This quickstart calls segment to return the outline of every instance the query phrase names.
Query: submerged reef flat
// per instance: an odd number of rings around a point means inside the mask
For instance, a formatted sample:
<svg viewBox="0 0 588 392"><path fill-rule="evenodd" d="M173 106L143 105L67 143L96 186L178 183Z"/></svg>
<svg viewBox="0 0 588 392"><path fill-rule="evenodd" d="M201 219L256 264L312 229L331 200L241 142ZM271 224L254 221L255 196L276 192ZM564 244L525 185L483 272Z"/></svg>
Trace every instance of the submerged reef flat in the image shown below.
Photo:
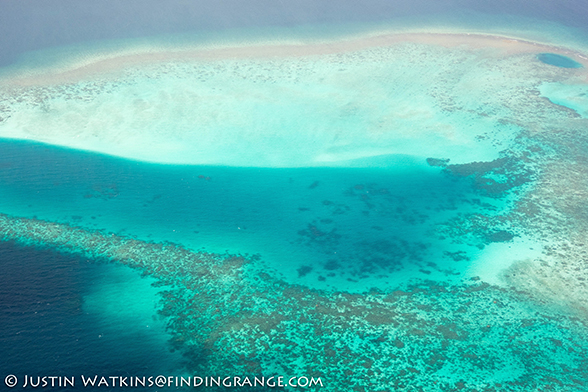
<svg viewBox="0 0 588 392"><path fill-rule="evenodd" d="M534 298L545 304L552 304L576 313L585 318L588 316L587 266L588 210L585 202L588 197L588 175L586 163L588 159L588 139L585 132L588 123L586 119L578 116L573 123L537 137L545 145L549 145L553 150L550 158L545 157L542 173L533 189L518 203L518 207L512 212L512 217L519 226L530 232L546 245L542 257L536 260L522 260L512 265L504 274L504 279L510 285L532 293Z"/></svg>
<svg viewBox="0 0 588 392"><path fill-rule="evenodd" d="M579 56L558 48L500 37L469 35L417 34L399 34L304 45L273 45L197 50L148 52L96 60L90 59L69 69L55 70L37 75L10 75L0 80L0 137L31 140L151 162L186 164L212 164L236 166L289 167L329 166L381 155L398 154L451 158L453 163L491 160L525 127L537 123L537 114L549 112L551 104L536 92L542 82L575 82L586 79L586 68L559 68L539 61L537 55L547 51L573 57L580 64L586 61Z"/></svg>
<svg viewBox="0 0 588 392"><path fill-rule="evenodd" d="M407 388L430 391L526 391L530 389L581 390L588 384L588 347L586 319L554 312L551 308L521 300L525 293L493 286L475 279L456 285L427 281L398 290L385 292L376 290L364 294L330 293L289 284L271 277L258 267L256 258L237 255L194 252L172 244L157 244L46 222L1 215L0 230L4 239L34 246L49 246L57 250L122 263L154 277L167 289L162 292L162 315L167 318L173 344L185 353L189 370L211 375L224 374L230 369L233 374L294 376L302 374L321 378L326 391L374 391Z"/></svg>
<svg viewBox="0 0 588 392"><path fill-rule="evenodd" d="M321 377L327 391L528 391L532 390L581 391L588 389L588 269L586 265L588 225L587 63L584 55L541 44L490 36L417 34L383 36L308 45L280 45L134 54L87 62L45 74L12 75L0 81L0 137L26 139L157 163L198 164L202 172L158 172L160 181L140 171L124 170L128 177L145 181L139 185L123 180L116 185L93 164L76 166L74 186L47 193L12 184L12 179L39 178L57 190L51 171L28 173L15 158L0 158L5 206L0 221L2 239L129 265L153 277L164 287L160 314L166 318L174 347L186 355L189 370L202 374L303 375ZM196 222L204 216L223 224L205 239L248 242L282 235L296 262L239 254L227 244L227 252L202 252L188 240L209 230ZM99 207L124 221L116 230L106 230L108 218L96 217L94 227L81 213L47 215L46 206L64 207L50 199L71 200L71 208ZM357 278L346 286L313 286L311 281L334 281L336 273ZM136 224L149 208L161 229ZM222 201L217 209L229 216L200 213L211 209L201 201ZM176 174L183 193L162 188ZM581 66L573 68L551 63L564 55ZM401 167L400 153L422 165ZM101 178L91 186L83 180L87 172ZM261 204L271 207L267 218L258 218ZM59 170L65 170L67 160L53 156ZM318 259L304 259L300 250L313 251ZM159 203L179 203L178 209L164 210ZM169 232L188 228L185 238ZM290 269L288 279L276 271ZM256 206L240 206L236 198ZM320 165L331 171L318 175ZM395 284L378 286L378 279ZM165 165L151 165L153 173Z"/></svg>

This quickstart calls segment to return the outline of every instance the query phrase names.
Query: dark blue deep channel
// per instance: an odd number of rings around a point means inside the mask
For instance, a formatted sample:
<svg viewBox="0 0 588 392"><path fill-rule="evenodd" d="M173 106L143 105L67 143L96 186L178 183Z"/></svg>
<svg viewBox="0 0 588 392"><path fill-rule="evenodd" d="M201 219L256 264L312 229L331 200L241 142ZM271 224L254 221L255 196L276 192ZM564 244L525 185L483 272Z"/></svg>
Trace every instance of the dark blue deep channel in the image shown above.
<svg viewBox="0 0 588 392"><path fill-rule="evenodd" d="M51 250L24 247L8 242L0 242L0 353L0 367L3 377L14 375L18 377L18 386L11 390L32 390L31 382L24 389L25 375L43 390L85 390L81 377L110 376L148 376L162 374L181 374L181 358L169 350L163 321L158 319L155 307L145 304L157 302L156 289L150 286L151 280L141 277L138 272L117 265L91 262L91 260L60 254ZM66 376L70 381L74 376L74 388L51 388L51 379L43 388L36 377L54 376L55 387L61 381L64 387ZM154 390L151 388L133 388L133 390Z"/></svg>

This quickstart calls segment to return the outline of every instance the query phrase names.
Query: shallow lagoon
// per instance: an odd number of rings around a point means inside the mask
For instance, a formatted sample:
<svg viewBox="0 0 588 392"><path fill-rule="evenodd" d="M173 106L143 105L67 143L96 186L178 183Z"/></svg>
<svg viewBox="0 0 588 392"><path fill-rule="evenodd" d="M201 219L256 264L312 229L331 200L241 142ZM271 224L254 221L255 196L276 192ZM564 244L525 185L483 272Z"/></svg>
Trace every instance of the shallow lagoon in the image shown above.
<svg viewBox="0 0 588 392"><path fill-rule="evenodd" d="M291 374L328 375L328 390L341 390L349 383L366 390L409 387L445 390L465 387L504 390L550 387L561 390L581 390L586 383L585 302L582 298L581 237L584 232L582 166L585 142L577 132L585 125L574 106L557 102L551 84L583 89L583 71L542 64L531 44L505 39L490 39L493 45L476 47L469 38L456 48L428 42L413 42L319 55L274 58L158 61L105 74L84 73L68 83L4 83L1 131L6 138L31 139L72 148L17 141L3 141L0 159L2 234L21 245L47 246L64 253L128 265L166 285L159 310L165 318L173 346L186 354L188 369L215 373L228 368L244 374ZM110 286L94 279L95 290L83 298L98 307Z"/></svg>
<svg viewBox="0 0 588 392"><path fill-rule="evenodd" d="M404 156L375 160L390 166L377 168L244 168L205 166L155 165L24 142L2 142L4 154L0 161L4 169L0 172L4 210L12 215L68 224L156 242L168 241L217 253L260 254L272 274L283 277L289 282L320 288L342 289L360 293L373 287L386 288L395 287L418 276L448 278L465 273L468 263L456 263L446 252L459 253L463 260L470 260L485 246L493 242L490 236L501 229L484 228L470 246L454 246L451 238L439 239L435 228L462 214L485 212L495 214L505 213L512 205L507 192L490 193L483 189L477 189L471 178L451 174L420 159Z"/></svg>

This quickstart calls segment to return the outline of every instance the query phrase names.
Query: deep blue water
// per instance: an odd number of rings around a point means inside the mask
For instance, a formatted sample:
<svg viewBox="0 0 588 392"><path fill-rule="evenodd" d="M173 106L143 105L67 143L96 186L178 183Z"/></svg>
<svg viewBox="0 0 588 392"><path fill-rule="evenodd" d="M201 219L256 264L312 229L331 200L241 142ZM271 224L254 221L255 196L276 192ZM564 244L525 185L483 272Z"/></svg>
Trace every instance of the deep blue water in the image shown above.
<svg viewBox="0 0 588 392"><path fill-rule="evenodd" d="M156 299L155 290L147 279L143 279L138 272L117 265L97 263L81 258L59 254L49 249L38 249L2 242L0 246L0 350L0 371L4 390L4 377L9 374L17 375L21 386L24 375L35 376L76 376L76 386L81 375L92 376L96 374L107 376L128 375L148 376L172 372L175 376L181 369L178 355L172 354L162 338L166 339L163 322L155 318L154 309L142 308L126 301L141 294L147 301ZM98 293L101 297L102 305L96 306L95 297ZM121 287L116 294L112 292L113 285ZM144 321L151 324L149 328L144 326ZM125 283L130 291L125 293ZM81 386L74 390L84 390Z"/></svg>
<svg viewBox="0 0 588 392"><path fill-rule="evenodd" d="M428 168L422 160L408 158L395 170L373 169L250 169L153 165L23 142L1 141L0 150L0 212L72 224L157 241L172 241L207 250L260 253L273 270L300 284L342 287L347 283L373 285L373 276L385 274L384 281L424 269L429 273L450 268L457 274L467 269L467 264L441 259L447 265L427 266L422 263L432 254L464 250L433 239L428 233L433 224L459 211L472 211L484 204L502 206L500 200L488 198L473 189L469 180L447 177L437 168ZM134 308L130 300L138 291L155 299L155 290L134 271L43 250L23 248L7 242L0 245L0 375L74 375L87 374L120 375L178 374L181 369L178 357L169 353L161 321L154 319L157 309L148 303ZM453 23L467 25L472 14L489 15L488 27L502 20L516 28L520 15L555 22L578 29L579 34L588 34L588 1L493 1L421 0L344 2L332 0L308 0L296 2L261 0L253 2L230 0L207 3L179 0L166 2L165 10L157 1L119 1L83 2L68 0L45 2L27 0L0 4L0 65L11 64L27 51L98 40L265 26L295 26L315 23L374 22L412 16L424 20L446 14ZM158 328L145 329L146 320ZM121 298L129 299L130 313ZM129 286L129 292L116 290Z"/></svg>

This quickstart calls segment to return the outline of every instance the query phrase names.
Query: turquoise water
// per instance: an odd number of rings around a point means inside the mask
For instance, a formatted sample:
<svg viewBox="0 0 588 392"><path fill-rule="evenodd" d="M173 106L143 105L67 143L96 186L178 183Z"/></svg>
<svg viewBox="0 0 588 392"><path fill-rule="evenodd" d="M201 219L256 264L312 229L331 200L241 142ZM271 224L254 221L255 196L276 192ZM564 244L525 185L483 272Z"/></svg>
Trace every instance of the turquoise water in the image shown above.
<svg viewBox="0 0 588 392"><path fill-rule="evenodd" d="M482 4L459 10L441 4L437 10L404 8L379 15L372 3L362 16L352 15L355 5L343 7L349 15L334 21L329 15L280 19L269 10L257 22L231 21L223 29L153 26L152 36L135 26L118 35L105 28L102 35L85 30L79 39L63 38L60 47L48 39L22 46L41 50L23 53L15 38L4 59L0 95L0 198L2 337L0 351L9 353L0 367L0 384L6 374L58 374L119 373L134 375L299 375L324 377L324 390L527 391L533 390L584 391L588 382L587 301L584 240L588 231L587 194L586 84L584 23L538 4L532 11L509 3L510 15ZM39 76L48 69L67 70L119 55L265 44L314 44L390 31L496 34L566 46L555 53L501 37L491 42L474 39L458 46L416 42L280 57L270 50L254 56L174 60L136 64L116 71L22 85L12 84L14 75Z"/></svg>
<svg viewBox="0 0 588 392"><path fill-rule="evenodd" d="M543 53L538 55L538 59L544 63L564 68L581 68L582 66L581 64L573 60L568 57L555 54L551 53Z"/></svg>
<svg viewBox="0 0 588 392"><path fill-rule="evenodd" d="M549 70L542 69L534 56L496 58L492 48L473 51L407 43L398 46L366 49L348 53L273 59L221 59L213 61L178 61L130 68L113 80L108 75L61 86L9 87L2 92L3 102L0 132L5 137L34 140L146 161L163 163L265 167L365 166L360 160L385 155L407 155L448 158L457 163L498 158L496 143L508 143L521 129L513 122L493 122L488 113L510 120L514 115L531 117L536 105L513 106L505 103L503 96L518 97L510 102L521 102Z"/></svg>
<svg viewBox="0 0 588 392"><path fill-rule="evenodd" d="M525 126L538 124L536 112L549 113L548 118L556 118L553 107L536 96L536 87L547 80L573 84L582 71L549 66L539 61L534 53L505 54L496 48L445 47L437 45L406 42L399 45L369 48L334 54L252 59L180 60L129 68L121 74L96 75L64 85L8 86L1 91L0 135L9 138L32 140L140 160L161 163L280 168L307 167L369 166L373 157L389 155L403 155L449 159L454 163L490 161L499 157L499 152L509 148Z"/></svg>
<svg viewBox="0 0 588 392"><path fill-rule="evenodd" d="M588 118L588 87L585 85L578 85L559 83L543 83L540 87L541 94L547 98L553 103L572 110L580 116L584 118Z"/></svg>
<svg viewBox="0 0 588 392"><path fill-rule="evenodd" d="M319 291L285 283L256 268L257 259L189 251L179 246L155 244L39 221L1 216L0 226L7 237L24 244L45 243L65 254L82 254L103 260L107 258L144 271L167 286L162 293L163 304L160 314L168 319L168 331L173 337L174 347L182 349L190 369L197 374L222 374L227 371L254 376L307 374L311 377L321 377L327 390L344 390L349 383L370 390L413 386L435 391L466 387L505 390L526 390L530 388L581 391L586 382L586 351L588 347L582 318L561 308L529 301L526 291L508 290L483 282L477 277L465 279L456 285L430 280L402 286L402 290L384 291L373 289L364 294ZM508 276L521 275L521 268L506 272ZM123 319L126 311L120 311L117 321ZM467 369L466 377L456 369ZM145 346L141 344L140 351L146 356ZM100 296L109 292L106 284Z"/></svg>
<svg viewBox="0 0 588 392"><path fill-rule="evenodd" d="M431 235L435 227L461 214L476 212L504 213L511 204L506 192L496 195L477 188L471 179L448 174L439 167L430 166L424 158L402 156L376 160L389 166L370 168L310 168L282 169L203 166L155 165L25 142L3 141L0 174L3 212L12 215L70 224L92 230L96 229L154 242L171 241L191 248L220 253L260 254L270 273L285 278L288 282L308 285L312 287L363 291L372 287L389 288L419 276L424 278L460 276L467 268L467 263L458 264L443 252L461 252L464 258L471 258L489 242L485 235L497 230L489 227L486 233L480 232L470 245L460 247Z"/></svg>

